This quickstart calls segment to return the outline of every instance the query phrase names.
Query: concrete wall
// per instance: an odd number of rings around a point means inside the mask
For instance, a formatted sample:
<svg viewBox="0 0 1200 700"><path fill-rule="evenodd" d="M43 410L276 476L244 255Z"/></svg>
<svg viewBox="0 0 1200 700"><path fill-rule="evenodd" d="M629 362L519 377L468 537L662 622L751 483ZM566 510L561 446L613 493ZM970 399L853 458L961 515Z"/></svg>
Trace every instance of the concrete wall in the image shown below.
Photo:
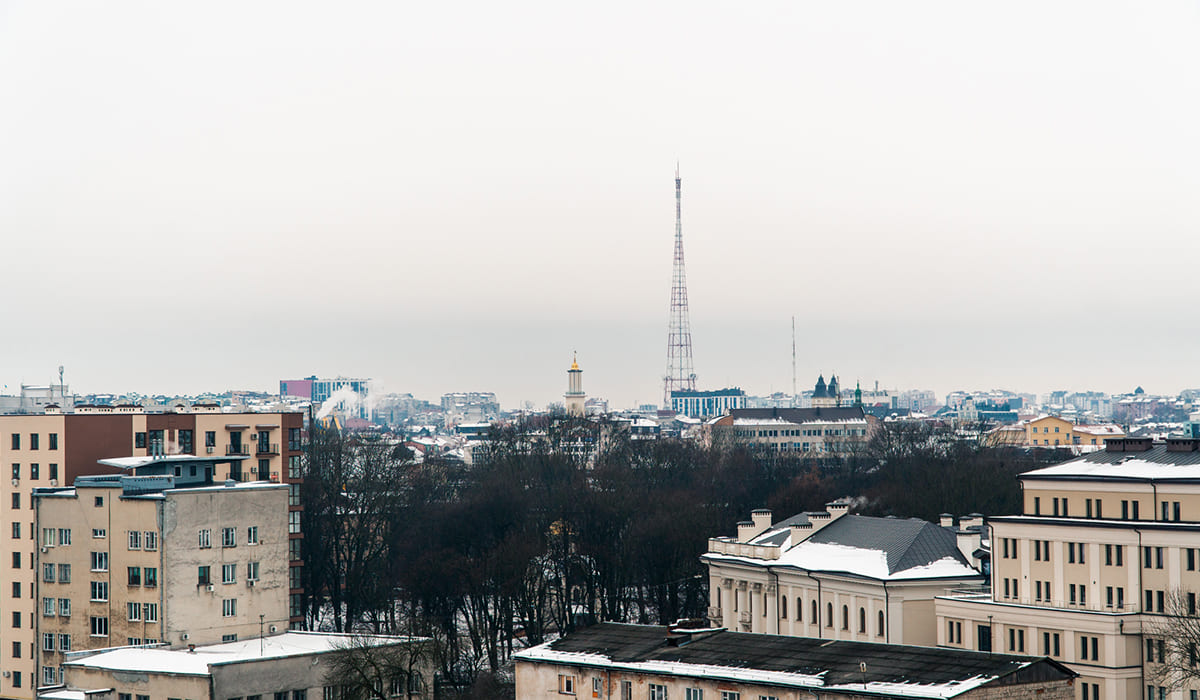
<svg viewBox="0 0 1200 700"><path fill-rule="evenodd" d="M163 506L163 547L164 641L174 645L218 643L226 635L236 634L238 639L258 636L260 629L260 614L264 615L262 628L268 634L272 625L282 632L288 628L288 568L287 497L286 486L261 484L172 491ZM236 535L236 547L222 547L221 532L224 527L233 527ZM231 584L222 583L222 564L235 564L237 581ZM252 586L246 581L247 562L259 563L259 581ZM212 591L197 582L199 566L209 566ZM236 616L224 617L222 600L236 599ZM198 532L204 529L209 531L211 547L198 547ZM247 544L247 528L258 527L258 544Z"/></svg>
<svg viewBox="0 0 1200 700"><path fill-rule="evenodd" d="M118 672L77 667L67 667L64 671L68 687L77 688L113 688L114 693L108 697L116 699L118 693L124 693L149 695L155 700L170 698L185 698L189 700L211 700L209 676L190 676L170 674L134 672Z"/></svg>

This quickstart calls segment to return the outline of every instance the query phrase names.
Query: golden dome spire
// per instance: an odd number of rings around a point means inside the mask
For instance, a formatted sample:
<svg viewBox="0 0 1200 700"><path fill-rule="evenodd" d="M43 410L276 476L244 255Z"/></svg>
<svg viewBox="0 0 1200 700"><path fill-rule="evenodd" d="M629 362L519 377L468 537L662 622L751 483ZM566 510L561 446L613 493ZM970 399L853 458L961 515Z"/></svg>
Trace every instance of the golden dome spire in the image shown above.
<svg viewBox="0 0 1200 700"><path fill-rule="evenodd" d="M580 370L577 362L577 352L573 351L573 362L571 366L571 370Z"/></svg>

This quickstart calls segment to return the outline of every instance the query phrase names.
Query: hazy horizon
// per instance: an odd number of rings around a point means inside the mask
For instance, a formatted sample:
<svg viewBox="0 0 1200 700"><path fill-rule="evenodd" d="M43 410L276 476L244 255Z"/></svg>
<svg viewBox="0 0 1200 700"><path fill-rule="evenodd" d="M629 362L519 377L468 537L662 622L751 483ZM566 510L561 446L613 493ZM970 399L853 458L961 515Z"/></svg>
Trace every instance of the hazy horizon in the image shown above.
<svg viewBox="0 0 1200 700"><path fill-rule="evenodd" d="M634 3L587 7L552 3L358 4L338 8L302 3L176 5L0 2L0 228L2 232L0 385L55 382L60 362L74 391L184 393L231 388L276 389L278 379L318 375L373 376L383 389L433 399L448 391L495 391L504 407L561 400L572 352L578 351L586 391L618 407L661 402L674 226L674 168L682 163L684 232L696 372L703 389L737 385L753 395L792 390L791 317L797 324L797 387L810 388L818 373L892 388L965 389L1145 391L1170 394L1199 384L1192 356L1200 337L1188 321L1200 215L1199 9L1192 3L1015 2L997 6L918 0L910 3Z"/></svg>

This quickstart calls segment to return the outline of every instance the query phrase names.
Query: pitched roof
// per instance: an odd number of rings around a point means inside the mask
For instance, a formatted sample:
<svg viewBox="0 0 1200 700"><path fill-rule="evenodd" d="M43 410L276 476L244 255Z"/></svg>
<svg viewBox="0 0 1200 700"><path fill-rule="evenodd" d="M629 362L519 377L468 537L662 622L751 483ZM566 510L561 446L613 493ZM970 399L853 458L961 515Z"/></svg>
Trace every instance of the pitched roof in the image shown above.
<svg viewBox="0 0 1200 700"><path fill-rule="evenodd" d="M1173 451L1165 444L1155 444L1147 450L1138 452L1111 451L1107 450L1096 451L1063 463L1020 474L1021 479L1107 480L1122 481L1173 481L1200 482L1200 451Z"/></svg>
<svg viewBox="0 0 1200 700"><path fill-rule="evenodd" d="M727 425L735 421L772 421L798 424L819 421L842 421L865 420L865 412L861 406L843 406L839 407L789 408L759 408L731 409L727 415L713 422L717 425Z"/></svg>
<svg viewBox="0 0 1200 700"><path fill-rule="evenodd" d="M984 685L1063 681L1077 675L1053 660L950 649L707 630L691 634L673 632L666 627L604 623L575 632L560 639L516 654L516 660L599 666L613 665L636 671L686 677L722 678L768 685L815 688L834 693L881 695L889 697L951 698Z"/></svg>

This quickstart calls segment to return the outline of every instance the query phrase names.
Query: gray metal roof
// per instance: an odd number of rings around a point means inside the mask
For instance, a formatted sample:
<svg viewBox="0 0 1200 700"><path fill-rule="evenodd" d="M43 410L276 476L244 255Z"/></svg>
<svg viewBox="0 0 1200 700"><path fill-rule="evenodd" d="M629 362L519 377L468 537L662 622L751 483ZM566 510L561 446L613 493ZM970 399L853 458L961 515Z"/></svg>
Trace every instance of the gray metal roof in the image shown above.
<svg viewBox="0 0 1200 700"><path fill-rule="evenodd" d="M881 518L855 515L844 515L809 537L806 542L828 543L854 547L882 550L886 553L889 573L894 573L951 557L967 566L971 566L958 549L955 535L947 529L935 524L918 519Z"/></svg>

